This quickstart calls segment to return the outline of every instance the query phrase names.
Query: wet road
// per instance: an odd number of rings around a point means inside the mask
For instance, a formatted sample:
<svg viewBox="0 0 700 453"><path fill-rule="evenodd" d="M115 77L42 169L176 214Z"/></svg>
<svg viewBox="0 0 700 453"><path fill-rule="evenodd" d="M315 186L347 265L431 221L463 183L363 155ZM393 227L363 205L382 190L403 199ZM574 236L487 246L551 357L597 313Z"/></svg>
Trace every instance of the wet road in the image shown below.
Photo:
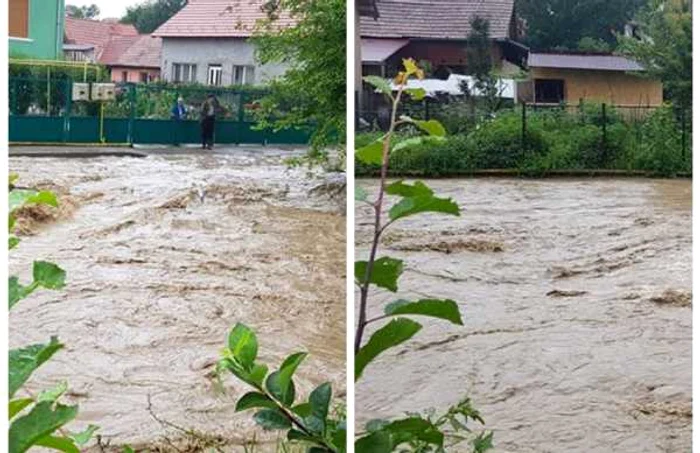
<svg viewBox="0 0 700 453"><path fill-rule="evenodd" d="M223 380L223 391L214 376L214 364L233 324L243 321L258 332L261 360L277 367L287 354L304 349L311 355L298 371L298 387L303 395L324 381L331 381L338 392L345 391L345 231L344 200L332 199L321 189L330 176L289 169L282 161L286 154L260 150L252 153L156 156L144 158L46 159L10 158L10 170L19 173L23 184L51 188L61 195L62 207L58 214L28 213L21 226L28 235L10 255L10 270L26 282L32 258L53 260L68 272L67 288L59 292L42 291L17 305L10 315L10 346L45 341L54 334L67 346L33 377L28 388L36 391L64 379L70 383L68 401L80 403L79 419L71 428L91 423L100 424L102 436L113 444L129 443L136 447L154 448L168 439L176 442L183 434L162 425L148 412L148 397L158 418L209 435L240 442L273 438L254 427L251 413L234 414L234 401L249 389L230 375Z"/></svg>
<svg viewBox="0 0 700 453"><path fill-rule="evenodd" d="M356 391L359 422L431 408L443 409L469 395L486 420L486 428L495 430L496 452L526 453L565 452L690 452L691 426L691 182L687 180L586 179L574 180L454 179L426 182L440 195L453 197L462 208L462 217L422 215L398 222L388 231L381 253L405 259L399 294L374 293L371 313L378 314L385 303L398 298L429 296L458 300L465 323L464 327L423 319L424 329L410 341L368 367ZM359 258L365 259L372 219L370 207L356 207L356 236ZM364 180L358 183L371 192L377 182Z"/></svg>

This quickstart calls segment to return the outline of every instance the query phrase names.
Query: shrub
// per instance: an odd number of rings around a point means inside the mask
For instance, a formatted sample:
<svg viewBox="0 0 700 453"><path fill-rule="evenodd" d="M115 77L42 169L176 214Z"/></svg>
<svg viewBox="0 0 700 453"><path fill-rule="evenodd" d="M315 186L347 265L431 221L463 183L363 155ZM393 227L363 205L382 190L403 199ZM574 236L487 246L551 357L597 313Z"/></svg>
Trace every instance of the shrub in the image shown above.
<svg viewBox="0 0 700 453"><path fill-rule="evenodd" d="M681 144L681 134L679 125L670 106L667 105L654 111L641 126L641 142L633 157L634 168L651 171L663 175L670 176L683 171L690 171L692 166L690 157L683 159L683 152Z"/></svg>

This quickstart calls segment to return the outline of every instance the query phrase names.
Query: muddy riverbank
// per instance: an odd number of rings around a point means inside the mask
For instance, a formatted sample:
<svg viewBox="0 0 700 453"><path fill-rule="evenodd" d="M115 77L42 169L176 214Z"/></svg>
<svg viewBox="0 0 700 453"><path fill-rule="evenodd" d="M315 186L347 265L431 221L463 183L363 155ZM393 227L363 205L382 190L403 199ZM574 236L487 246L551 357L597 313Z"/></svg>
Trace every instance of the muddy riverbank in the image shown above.
<svg viewBox="0 0 700 453"><path fill-rule="evenodd" d="M423 215L396 223L385 237L383 253L404 259L406 267L398 295L377 293L372 300L372 314L393 298L428 296L457 300L465 321L464 328L423 319L424 330L411 341L368 367L356 390L359 425L372 418L392 416L429 408L442 409L469 395L493 431L498 452L522 453L599 452L678 452L690 450L691 434L691 180L604 179L538 180L498 179L452 179L427 182L440 195L453 197L462 208L462 217ZM365 258L371 226L371 208L356 207L356 235L359 257ZM358 184L371 192L377 183L365 179Z"/></svg>
<svg viewBox="0 0 700 453"><path fill-rule="evenodd" d="M34 375L28 389L38 390L65 379L71 384L67 399L81 406L76 428L91 423L100 425L102 437L113 445L128 443L136 447L176 451L167 445L188 443L182 433L155 420L153 414L162 420L237 444L254 439L275 439L254 427L250 413L235 414L234 401L249 389L230 375L219 385L214 375L214 365L230 328L237 322L246 323L258 332L261 360L277 367L288 353L306 349L311 355L298 372L298 387L303 395L324 381L331 381L338 392L345 391L345 230L344 201L330 197L322 190L330 176L288 169L282 161L286 154L260 150L254 153L154 156L143 158L48 159L10 158L10 170L19 173L23 184L50 188L59 193L63 203L60 212L26 212L22 244L10 254L10 271L28 280L31 259L52 259L68 272L67 287L59 292L40 291L14 308L10 316L10 346L45 341L54 334L67 346Z"/></svg>

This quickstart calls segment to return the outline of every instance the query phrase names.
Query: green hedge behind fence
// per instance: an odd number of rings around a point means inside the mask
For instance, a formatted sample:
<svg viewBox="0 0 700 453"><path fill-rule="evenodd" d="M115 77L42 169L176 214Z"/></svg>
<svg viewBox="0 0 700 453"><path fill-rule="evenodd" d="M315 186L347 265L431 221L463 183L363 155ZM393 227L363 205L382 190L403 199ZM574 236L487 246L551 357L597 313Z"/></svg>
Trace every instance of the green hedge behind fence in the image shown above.
<svg viewBox="0 0 700 453"><path fill-rule="evenodd" d="M692 172L691 117L689 112L675 110L669 105L657 108L613 108L609 106L587 104L575 107L541 108L520 106L500 112L492 118L483 119L462 132L448 136L444 142L437 144L427 142L407 147L391 154L390 159L391 174L398 176L444 176L467 175L479 170L506 169L538 174L553 170L611 169L632 171L639 170L661 175L672 175ZM356 162L356 175L361 176L376 175L379 168ZM356 137L356 149L383 135L378 132L361 134ZM406 127L401 134L408 135L417 133Z"/></svg>

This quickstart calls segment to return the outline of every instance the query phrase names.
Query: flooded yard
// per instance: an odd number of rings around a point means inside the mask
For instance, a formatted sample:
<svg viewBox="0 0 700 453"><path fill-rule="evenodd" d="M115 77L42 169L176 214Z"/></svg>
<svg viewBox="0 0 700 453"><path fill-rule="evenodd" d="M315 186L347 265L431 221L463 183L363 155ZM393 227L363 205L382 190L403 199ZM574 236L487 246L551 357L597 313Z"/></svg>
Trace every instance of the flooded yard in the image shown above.
<svg viewBox="0 0 700 453"><path fill-rule="evenodd" d="M523 453L598 452L690 452L691 438L691 180L592 179L570 180L453 179L426 181L439 195L453 197L462 209L461 217L421 215L395 223L388 231L379 254L399 257L406 263L398 294L376 293L370 298L370 317L380 312L385 303L400 298L432 296L457 300L466 324L462 327L422 318L425 328L408 343L388 353L367 368L356 390L358 426L373 418L399 416L408 411L445 408L468 395L482 413L488 430L492 428L497 452ZM371 229L371 207L356 207L356 237L359 259L366 258ZM375 193L377 181L363 180L357 184Z"/></svg>
<svg viewBox="0 0 700 453"><path fill-rule="evenodd" d="M67 287L61 291L40 291L17 305L10 314L10 347L45 341L54 334L67 346L38 371L27 385L34 392L66 379L70 385L67 401L81 405L77 423L70 425L73 430L92 422L100 426L103 439L113 445L128 443L137 448L186 449L185 435L168 423L237 444L252 440L275 440L254 426L251 413L234 413L235 400L251 389L228 374L220 386L213 370L231 327L240 321L257 330L261 361L275 368L292 352L304 350L311 354L297 372L297 387L303 396L322 382L331 381L337 394L345 392L345 200L330 196L324 188L343 183L322 172L310 176L306 170L289 169L282 160L288 153L258 150L253 152L235 151L230 154L159 155L142 158L45 159L22 157L10 158L10 170L20 174L22 184L52 189L59 195L62 205L58 213L32 209L22 214L23 242L10 253L10 272L28 281L32 259L53 260L67 271Z"/></svg>

